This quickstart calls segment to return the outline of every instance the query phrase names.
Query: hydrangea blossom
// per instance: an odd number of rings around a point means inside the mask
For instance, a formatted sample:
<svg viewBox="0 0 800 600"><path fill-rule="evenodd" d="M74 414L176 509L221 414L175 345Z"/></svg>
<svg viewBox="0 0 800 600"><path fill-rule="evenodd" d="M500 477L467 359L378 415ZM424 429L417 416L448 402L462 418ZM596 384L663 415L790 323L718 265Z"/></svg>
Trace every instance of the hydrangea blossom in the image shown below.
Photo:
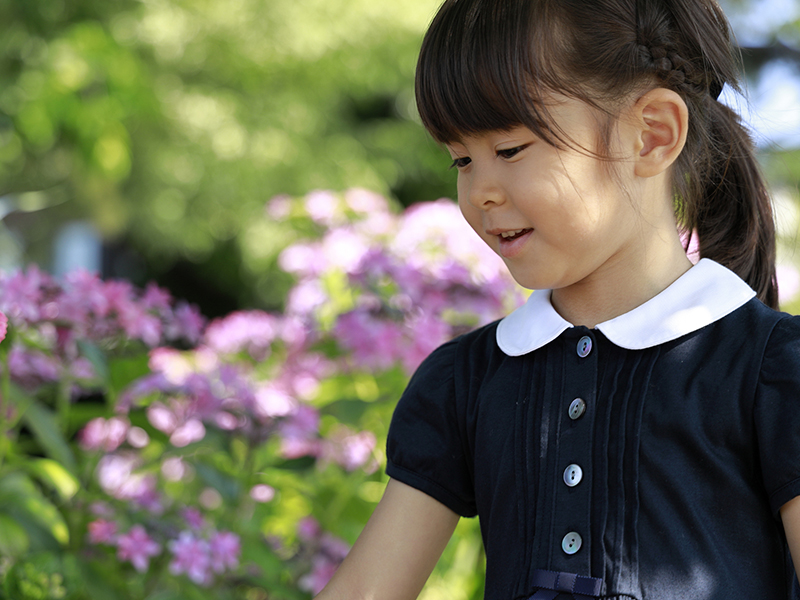
<svg viewBox="0 0 800 600"><path fill-rule="evenodd" d="M137 571L142 572L148 570L150 558L161 554L161 546L150 537L143 526L138 524L133 526L128 533L120 535L117 540L117 555L120 561L129 561Z"/></svg>

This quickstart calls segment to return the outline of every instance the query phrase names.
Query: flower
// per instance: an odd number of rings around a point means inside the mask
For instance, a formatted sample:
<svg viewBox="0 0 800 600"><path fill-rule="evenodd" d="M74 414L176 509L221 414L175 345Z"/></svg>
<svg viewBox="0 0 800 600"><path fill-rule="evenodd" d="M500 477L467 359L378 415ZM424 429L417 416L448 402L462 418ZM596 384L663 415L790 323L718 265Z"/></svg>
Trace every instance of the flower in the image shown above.
<svg viewBox="0 0 800 600"><path fill-rule="evenodd" d="M185 574L195 583L202 586L210 585L212 578L211 570L212 562L209 543L198 537L191 531L182 531L177 539L169 542L168 546L173 555L173 559L168 567L172 574Z"/></svg>
<svg viewBox="0 0 800 600"><path fill-rule="evenodd" d="M115 522L102 519L98 519L88 524L88 539L91 544L115 544L117 540L117 526Z"/></svg>
<svg viewBox="0 0 800 600"><path fill-rule="evenodd" d="M131 424L125 419L118 417L114 417L107 420L101 417L98 417L88 422L79 435L80 446L85 450L102 450L106 452L112 452L120 446L126 438Z"/></svg>
<svg viewBox="0 0 800 600"><path fill-rule="evenodd" d="M214 571L218 573L222 573L227 569L234 569L238 567L241 550L240 539L238 535L228 531L220 531L213 534L209 541L209 546L211 554L211 566Z"/></svg>
<svg viewBox="0 0 800 600"><path fill-rule="evenodd" d="M240 311L232 313L224 318L213 321L205 331L205 343L214 350L222 354L235 354L242 351L247 351L254 360L263 360L268 354L271 345L278 334L279 328L278 318L262 311L255 310L251 311Z"/></svg>
<svg viewBox="0 0 800 600"><path fill-rule="evenodd" d="M150 558L161 553L161 546L153 540L147 533L143 526L137 524L133 526L127 534L120 535L117 541L117 555L119 560L124 561L130 561L136 570L140 572L144 572L148 569Z"/></svg>
<svg viewBox="0 0 800 600"><path fill-rule="evenodd" d="M8 319L4 313L0 312L0 342L5 339L7 334L8 324Z"/></svg>

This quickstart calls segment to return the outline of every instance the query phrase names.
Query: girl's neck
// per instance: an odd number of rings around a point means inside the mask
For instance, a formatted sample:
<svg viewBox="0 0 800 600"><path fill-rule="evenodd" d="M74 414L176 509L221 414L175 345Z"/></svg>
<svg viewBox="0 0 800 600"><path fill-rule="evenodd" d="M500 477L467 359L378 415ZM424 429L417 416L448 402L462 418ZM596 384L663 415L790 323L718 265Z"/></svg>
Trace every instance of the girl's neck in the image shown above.
<svg viewBox="0 0 800 600"><path fill-rule="evenodd" d="M568 287L552 290L551 301L554 308L564 319L576 326L580 325L593 328L598 324L628 312L659 294L691 268L692 264L687 257L677 234L667 239L656 237L645 248L631 249L628 255L609 262L588 277Z"/></svg>

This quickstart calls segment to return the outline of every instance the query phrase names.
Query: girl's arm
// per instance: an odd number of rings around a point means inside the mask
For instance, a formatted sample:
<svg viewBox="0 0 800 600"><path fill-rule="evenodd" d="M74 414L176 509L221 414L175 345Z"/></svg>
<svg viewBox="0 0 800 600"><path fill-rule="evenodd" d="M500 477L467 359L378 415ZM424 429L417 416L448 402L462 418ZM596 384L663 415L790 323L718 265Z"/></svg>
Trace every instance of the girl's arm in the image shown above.
<svg viewBox="0 0 800 600"><path fill-rule="evenodd" d="M332 579L315 600L413 600L417 597L450 538L459 519L457 514L430 496L396 480L390 479L384 495L352 549Z"/></svg>
<svg viewBox="0 0 800 600"><path fill-rule="evenodd" d="M783 524L795 568L796 573L800 574L800 495L783 505L780 510L780 514Z"/></svg>

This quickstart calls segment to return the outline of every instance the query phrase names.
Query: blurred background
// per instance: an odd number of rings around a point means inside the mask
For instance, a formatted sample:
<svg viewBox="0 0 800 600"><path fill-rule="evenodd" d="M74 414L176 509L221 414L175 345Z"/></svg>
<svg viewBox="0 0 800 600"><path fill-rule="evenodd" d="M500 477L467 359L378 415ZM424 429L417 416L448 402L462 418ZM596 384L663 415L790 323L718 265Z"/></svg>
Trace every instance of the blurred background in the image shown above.
<svg viewBox="0 0 800 600"><path fill-rule="evenodd" d="M276 256L297 236L264 213L267 201L278 194L301 195L317 189L368 188L406 205L454 195L454 180L445 153L429 139L418 122L413 99L413 75L420 39L440 0L406 0L400 2L296 0L6 0L0 4L0 220L0 268L7 271L33 262L58 275L80 266L141 285L153 280L196 305L211 318L245 306L279 310L291 281L276 266ZM785 306L790 306L799 281L794 268L800 170L800 4L795 0L724 0L744 56L749 98L725 96L752 124L778 211Z"/></svg>
<svg viewBox="0 0 800 600"><path fill-rule="evenodd" d="M440 0L0 0L0 312L0 385L0 600L307 600L326 583L383 493L386 436L392 411L413 370L433 348L465 330L500 317L524 299L498 260L461 219L451 201L456 185L448 154L431 141L419 123L412 93L417 49ZM796 0L723 0L745 58L747 98L724 91L722 97L750 122L775 203L779 235L779 280L783 308L800 314L800 193L800 2ZM421 595L422 600L478 600L483 597L483 555L477 521L464 519Z"/></svg>

